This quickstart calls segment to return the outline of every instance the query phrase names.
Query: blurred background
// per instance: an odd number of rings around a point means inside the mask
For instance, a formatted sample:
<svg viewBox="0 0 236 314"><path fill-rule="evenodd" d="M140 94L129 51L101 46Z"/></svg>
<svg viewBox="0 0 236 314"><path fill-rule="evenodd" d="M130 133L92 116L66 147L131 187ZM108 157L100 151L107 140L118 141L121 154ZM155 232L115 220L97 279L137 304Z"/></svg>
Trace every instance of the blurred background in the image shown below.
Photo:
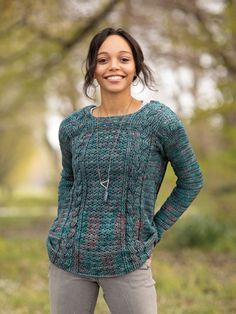
<svg viewBox="0 0 236 314"><path fill-rule="evenodd" d="M198 197L180 219L164 236L153 253L152 270L156 283L159 311L164 314L197 314L236 313L236 142L236 0L230 0L177 0L173 1L165 0L119 0L108 1L104 0L57 0L40 1L26 0L0 0L0 298L0 313L49 313L48 286L48 263L45 243L49 226L57 212L57 187L60 177L61 163L58 139L58 127L61 120L70 113L92 103L82 92L84 64L89 42L95 33L105 27L123 27L135 37L142 47L146 62L152 68L157 84L158 92L151 92L138 85L133 88L133 96L145 100L156 99L172 108L184 122L204 175L205 185ZM156 211L171 191L176 181L173 170L169 167L156 204ZM100 291L95 314L109 314L108 309Z"/></svg>

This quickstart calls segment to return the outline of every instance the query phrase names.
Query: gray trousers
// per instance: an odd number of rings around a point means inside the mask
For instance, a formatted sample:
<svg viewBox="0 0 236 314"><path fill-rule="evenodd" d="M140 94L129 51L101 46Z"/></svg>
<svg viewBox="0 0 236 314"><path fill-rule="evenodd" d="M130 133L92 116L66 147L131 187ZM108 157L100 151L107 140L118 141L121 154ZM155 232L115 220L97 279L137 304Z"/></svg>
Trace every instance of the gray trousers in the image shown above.
<svg viewBox="0 0 236 314"><path fill-rule="evenodd" d="M150 261L149 258L140 268L130 273L116 277L105 277L101 278L97 277L79 277L60 269L50 262L49 263L49 294L51 310L51 314L90 314L94 313L100 286L103 288L103 296L112 314L157 314L157 296L155 286L155 281L152 276Z"/></svg>

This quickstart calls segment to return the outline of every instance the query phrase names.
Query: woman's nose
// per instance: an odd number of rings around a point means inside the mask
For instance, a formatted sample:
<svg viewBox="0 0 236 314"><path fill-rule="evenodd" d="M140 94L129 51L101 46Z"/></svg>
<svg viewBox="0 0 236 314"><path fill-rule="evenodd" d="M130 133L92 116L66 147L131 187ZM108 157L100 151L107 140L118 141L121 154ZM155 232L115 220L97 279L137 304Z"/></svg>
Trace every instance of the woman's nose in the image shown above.
<svg viewBox="0 0 236 314"><path fill-rule="evenodd" d="M113 70L119 68L119 64L117 60L113 59L112 59L110 63L110 70Z"/></svg>

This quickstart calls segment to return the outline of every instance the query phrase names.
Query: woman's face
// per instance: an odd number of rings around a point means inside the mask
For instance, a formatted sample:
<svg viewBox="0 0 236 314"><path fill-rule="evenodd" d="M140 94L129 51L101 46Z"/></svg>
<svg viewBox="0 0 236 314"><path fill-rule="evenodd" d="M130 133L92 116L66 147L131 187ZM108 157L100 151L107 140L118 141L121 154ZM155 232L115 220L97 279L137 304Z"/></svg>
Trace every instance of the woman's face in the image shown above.
<svg viewBox="0 0 236 314"><path fill-rule="evenodd" d="M127 41L122 37L118 35L109 35L99 48L97 56L97 61L95 71L95 77L101 89L101 92L114 93L123 92L129 89L134 77L136 72L135 68L135 64L133 56L132 51Z"/></svg>

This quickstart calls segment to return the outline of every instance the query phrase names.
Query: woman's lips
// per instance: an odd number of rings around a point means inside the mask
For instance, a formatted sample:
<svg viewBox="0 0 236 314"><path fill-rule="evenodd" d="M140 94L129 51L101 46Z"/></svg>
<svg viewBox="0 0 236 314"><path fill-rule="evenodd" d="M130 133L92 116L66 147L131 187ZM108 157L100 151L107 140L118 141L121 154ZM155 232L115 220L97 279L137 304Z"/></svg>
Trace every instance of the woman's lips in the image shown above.
<svg viewBox="0 0 236 314"><path fill-rule="evenodd" d="M125 76L114 75L113 76L109 76L104 78L108 80L108 81L115 82L121 81L124 77Z"/></svg>

